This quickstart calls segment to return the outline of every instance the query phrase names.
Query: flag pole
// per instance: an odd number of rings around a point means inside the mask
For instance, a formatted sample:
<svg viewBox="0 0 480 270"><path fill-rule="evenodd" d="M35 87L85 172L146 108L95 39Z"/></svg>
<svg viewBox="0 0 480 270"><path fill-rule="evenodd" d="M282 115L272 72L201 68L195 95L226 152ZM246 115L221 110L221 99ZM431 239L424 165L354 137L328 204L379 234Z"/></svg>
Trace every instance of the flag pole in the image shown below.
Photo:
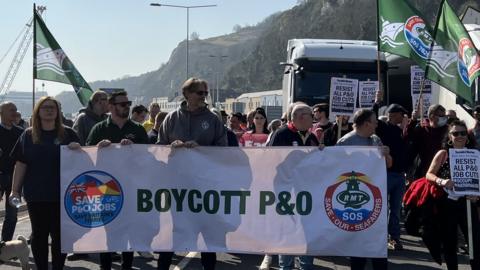
<svg viewBox="0 0 480 270"><path fill-rule="evenodd" d="M447 0L442 0L442 1L438 9L436 20L436 22L433 33L432 39L433 39L431 44L429 53L428 60L431 60L431 58L435 44L435 38L438 30L438 26L444 3ZM423 122L423 92L425 84L425 80L426 80L429 68L429 64L427 60L427 64L425 68L425 72L422 80L420 89L419 102L418 106L420 111L421 123Z"/></svg>
<svg viewBox="0 0 480 270"><path fill-rule="evenodd" d="M381 86L381 75L380 56L380 39L379 35L380 35L379 31L380 27L380 23L379 4L379 0L376 1L377 9L377 30L376 28L377 34L377 74L378 86L378 90L379 92L383 92L382 91ZM384 96L383 93L382 93L382 97Z"/></svg>
<svg viewBox="0 0 480 270"><path fill-rule="evenodd" d="M473 242L472 227L472 221L471 208L471 204L469 199L466 199L467 209L467 220L468 232L468 236L469 254L470 260L473 260L474 258Z"/></svg>
<svg viewBox="0 0 480 270"><path fill-rule="evenodd" d="M479 81L478 77L474 80L476 80L475 83L475 101L478 102L479 100Z"/></svg>
<svg viewBox="0 0 480 270"><path fill-rule="evenodd" d="M33 35L33 69L32 88L32 116L35 104L35 78L37 77L36 74L36 15L36 5L34 2L33 7L33 14L34 12L33 21L33 29L32 27Z"/></svg>

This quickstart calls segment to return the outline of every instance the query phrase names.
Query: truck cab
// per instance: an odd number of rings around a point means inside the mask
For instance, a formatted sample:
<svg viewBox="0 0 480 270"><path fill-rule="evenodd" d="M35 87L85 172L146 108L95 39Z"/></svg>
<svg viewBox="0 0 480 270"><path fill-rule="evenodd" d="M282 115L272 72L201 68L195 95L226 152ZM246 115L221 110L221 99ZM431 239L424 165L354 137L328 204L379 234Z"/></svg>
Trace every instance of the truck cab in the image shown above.
<svg viewBox="0 0 480 270"><path fill-rule="evenodd" d="M288 104L298 101L302 101L311 106L318 103L329 103L330 85L332 77L342 77L364 81L378 81L377 68L377 43L372 41L352 40L308 39L294 39L288 41L287 52L287 61L282 63L285 67L283 79L283 111L286 111ZM387 70L388 66L384 54L380 52L381 87L384 91L388 98L387 79Z"/></svg>

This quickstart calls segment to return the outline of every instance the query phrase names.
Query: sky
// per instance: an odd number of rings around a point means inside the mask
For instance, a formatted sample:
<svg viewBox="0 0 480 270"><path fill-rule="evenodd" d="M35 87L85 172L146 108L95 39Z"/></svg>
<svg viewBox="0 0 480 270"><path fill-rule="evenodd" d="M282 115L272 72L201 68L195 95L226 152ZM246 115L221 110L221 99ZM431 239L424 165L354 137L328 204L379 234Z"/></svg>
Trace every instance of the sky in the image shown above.
<svg viewBox="0 0 480 270"><path fill-rule="evenodd" d="M162 63L166 63L173 49L186 38L186 8L152 7L151 3L191 6L204 5L218 5L214 7L190 9L190 33L197 32L202 39L231 33L235 25L254 25L273 13L289 9L296 5L297 0L164 0L43 0L34 3L47 7L43 17L47 26L59 44L85 79L90 82L98 80L111 80L128 75L133 76L157 69ZM0 60L4 56L8 49L32 15L34 1L17 0L3 2L0 12ZM32 91L32 49L31 44L9 91ZM36 89L48 91L49 95L55 95L64 90L72 90L72 86L51 82L45 82L36 80ZM18 41L0 65L0 80L3 81L8 68L19 45Z"/></svg>

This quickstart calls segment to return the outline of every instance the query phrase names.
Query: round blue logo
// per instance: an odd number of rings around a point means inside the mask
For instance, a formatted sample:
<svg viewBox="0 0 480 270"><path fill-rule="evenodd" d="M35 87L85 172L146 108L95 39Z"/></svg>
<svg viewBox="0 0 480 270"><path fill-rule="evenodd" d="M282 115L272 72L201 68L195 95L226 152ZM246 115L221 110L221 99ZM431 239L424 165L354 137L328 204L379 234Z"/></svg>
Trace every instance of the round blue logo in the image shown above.
<svg viewBox="0 0 480 270"><path fill-rule="evenodd" d="M427 28L425 23L421 17L417 16L412 16L406 21L404 29L404 33L406 40L410 46L421 58L426 59L429 57L430 47L433 40Z"/></svg>
<svg viewBox="0 0 480 270"><path fill-rule="evenodd" d="M77 224L83 227L92 228L106 225L116 218L120 212L123 204L123 192L119 183L112 175L102 171L89 171L81 174L74 179L67 188L64 199L64 203L66 211L71 219Z"/></svg>
<svg viewBox="0 0 480 270"><path fill-rule="evenodd" d="M470 87L473 81L473 77L476 72L480 71L480 60L477 56L477 52L476 51L475 46L471 40L467 38L463 38L459 41L458 52L459 59L458 62L458 72L462 80L466 86Z"/></svg>

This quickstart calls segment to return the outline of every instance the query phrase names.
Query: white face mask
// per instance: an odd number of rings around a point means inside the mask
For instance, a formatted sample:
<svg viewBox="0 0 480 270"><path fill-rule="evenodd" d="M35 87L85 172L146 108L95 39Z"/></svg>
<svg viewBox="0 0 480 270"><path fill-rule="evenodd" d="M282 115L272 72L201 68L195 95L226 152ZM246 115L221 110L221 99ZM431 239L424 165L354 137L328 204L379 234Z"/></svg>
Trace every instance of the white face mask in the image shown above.
<svg viewBox="0 0 480 270"><path fill-rule="evenodd" d="M442 127L446 125L447 123L448 118L445 116L441 117L440 116L437 124L440 127Z"/></svg>

